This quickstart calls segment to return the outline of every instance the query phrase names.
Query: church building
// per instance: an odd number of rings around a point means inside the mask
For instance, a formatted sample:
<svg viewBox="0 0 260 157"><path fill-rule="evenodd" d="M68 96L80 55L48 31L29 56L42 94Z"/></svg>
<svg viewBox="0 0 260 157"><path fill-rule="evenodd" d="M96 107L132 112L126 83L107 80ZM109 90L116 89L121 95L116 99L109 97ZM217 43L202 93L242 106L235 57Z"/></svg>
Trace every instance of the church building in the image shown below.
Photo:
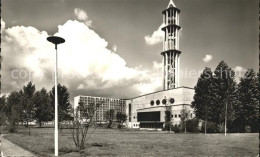
<svg viewBox="0 0 260 157"><path fill-rule="evenodd" d="M180 56L181 52L179 46L179 34L181 27L179 21L179 17L180 11L175 5L172 0L170 1L166 9L162 11L164 27L161 29L164 33L163 46L163 50L161 53L163 61L163 90L152 93L147 94L126 100L126 113L128 116L127 127L132 128L157 129L162 129L165 122L165 111L169 110L171 114L171 121L172 125L176 126L180 125L181 119L181 110L185 108L188 114L188 118L194 118L195 116L191 107L191 102L193 101L194 89L186 87L180 86L179 80L180 70Z"/></svg>
<svg viewBox="0 0 260 157"><path fill-rule="evenodd" d="M162 57L163 67L163 83L162 81L163 90L151 93L128 99L115 100L111 98L98 98L98 100L107 100L105 106L105 110L103 107L101 112L100 110L97 115L96 120L100 120L105 122L104 117L105 111L112 109L119 109L124 112L125 112L127 116L126 127L130 128L151 129L162 129L165 123L165 111L170 111L171 123L174 127L180 125L181 121L181 110L185 109L188 118L194 118L195 116L191 107L191 102L193 101L194 89L192 88L180 86L179 80L180 72L180 57L181 53L179 45L179 39L181 27L179 21L179 17L180 11L175 5L172 0L170 1L166 9L162 11L164 27L161 29L164 33L163 45L163 49L161 53ZM85 96L78 96L74 98L74 108L77 107L80 100L85 102L86 105L91 102L96 102L97 97Z"/></svg>

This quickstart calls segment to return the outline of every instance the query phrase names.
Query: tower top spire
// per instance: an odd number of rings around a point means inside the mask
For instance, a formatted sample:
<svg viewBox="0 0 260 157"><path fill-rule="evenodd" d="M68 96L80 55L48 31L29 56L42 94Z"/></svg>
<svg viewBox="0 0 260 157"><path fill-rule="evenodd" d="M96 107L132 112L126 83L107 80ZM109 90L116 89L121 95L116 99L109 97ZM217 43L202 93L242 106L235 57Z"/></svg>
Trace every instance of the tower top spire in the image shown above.
<svg viewBox="0 0 260 157"><path fill-rule="evenodd" d="M170 1L168 5L167 9L171 7L176 7L173 1L174 0L170 0Z"/></svg>

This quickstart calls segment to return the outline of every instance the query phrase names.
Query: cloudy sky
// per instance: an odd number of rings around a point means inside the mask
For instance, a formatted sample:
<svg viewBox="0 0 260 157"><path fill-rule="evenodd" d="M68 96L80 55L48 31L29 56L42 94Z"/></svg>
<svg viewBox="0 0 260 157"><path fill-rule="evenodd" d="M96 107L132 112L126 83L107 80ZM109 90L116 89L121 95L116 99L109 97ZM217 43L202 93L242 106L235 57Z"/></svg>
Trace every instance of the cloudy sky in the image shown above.
<svg viewBox="0 0 260 157"><path fill-rule="evenodd" d="M44 87L50 90L54 83L53 77L54 67L54 46L45 39L51 35L57 35L65 38L66 42L58 47L59 82L68 87L72 97L80 94L85 95L113 97L118 98L128 98L160 90L162 89L162 75L161 64L162 58L160 54L162 50L162 33L160 29L162 22L162 11L167 7L169 0L39 0L2 0L1 42L3 60L2 65L2 94L7 94L14 90L20 90L29 80L36 84L37 89ZM219 62L223 60L238 73L249 68L258 69L258 0L174 0L175 5L181 10L180 19L180 24L182 28L180 38L181 61L180 65L181 73L180 86L194 87L200 72L207 66L214 70Z"/></svg>

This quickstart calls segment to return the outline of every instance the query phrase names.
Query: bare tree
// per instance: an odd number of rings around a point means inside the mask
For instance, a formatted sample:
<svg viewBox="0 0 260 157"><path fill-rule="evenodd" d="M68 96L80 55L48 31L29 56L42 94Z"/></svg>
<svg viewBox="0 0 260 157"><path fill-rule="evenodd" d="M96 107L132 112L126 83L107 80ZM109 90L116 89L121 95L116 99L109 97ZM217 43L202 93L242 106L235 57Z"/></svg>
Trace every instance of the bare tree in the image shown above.
<svg viewBox="0 0 260 157"><path fill-rule="evenodd" d="M94 103L86 105L82 102L80 100L79 105L75 110L74 113L74 120L68 129L69 130L73 140L76 147L80 149L84 149L86 147L86 143L87 141L91 136L97 127L93 124L95 124L93 120L95 113L101 104L94 104ZM93 129L90 133L90 128L93 127Z"/></svg>

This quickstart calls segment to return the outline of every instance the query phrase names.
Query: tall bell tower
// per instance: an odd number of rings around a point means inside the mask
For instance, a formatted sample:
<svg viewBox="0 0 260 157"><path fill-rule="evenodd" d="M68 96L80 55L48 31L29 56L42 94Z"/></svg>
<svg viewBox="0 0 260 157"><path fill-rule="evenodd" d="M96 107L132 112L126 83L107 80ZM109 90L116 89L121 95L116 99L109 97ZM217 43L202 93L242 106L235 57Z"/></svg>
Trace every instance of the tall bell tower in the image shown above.
<svg viewBox="0 0 260 157"><path fill-rule="evenodd" d="M172 0L170 0L168 7L163 12L162 10L164 27L162 29L164 32L163 48L163 52L160 53L163 57L163 66L164 64L163 71L163 89L166 90L175 88L179 87L179 76L180 72L179 68L180 62L180 56L181 52L179 49L179 32L181 28L179 25L179 15L180 11L175 5Z"/></svg>

